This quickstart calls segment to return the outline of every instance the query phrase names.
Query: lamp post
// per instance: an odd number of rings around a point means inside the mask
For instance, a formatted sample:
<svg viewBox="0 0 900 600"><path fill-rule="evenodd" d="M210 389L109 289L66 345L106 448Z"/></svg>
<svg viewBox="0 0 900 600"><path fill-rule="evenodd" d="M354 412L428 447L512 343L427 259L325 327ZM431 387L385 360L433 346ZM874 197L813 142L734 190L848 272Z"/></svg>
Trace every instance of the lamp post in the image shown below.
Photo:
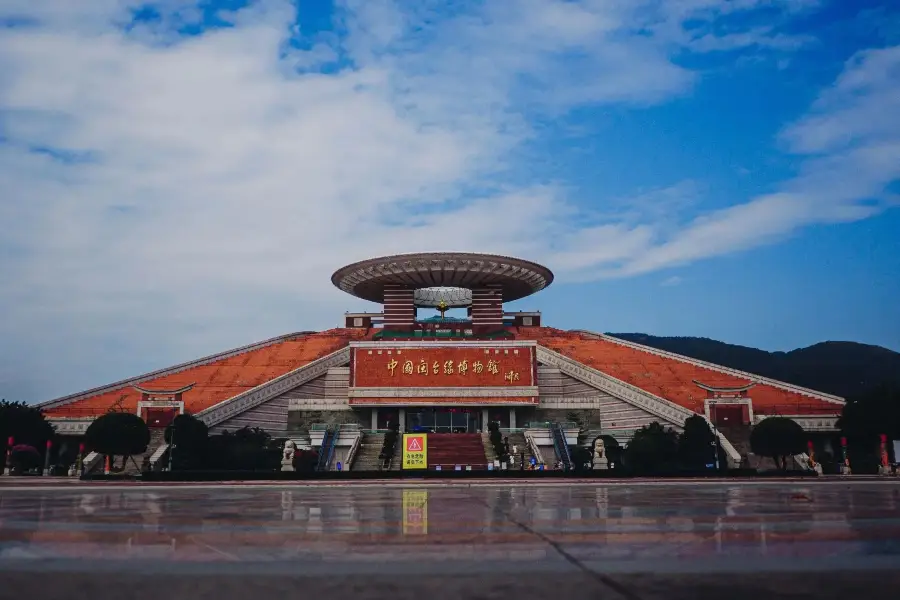
<svg viewBox="0 0 900 600"><path fill-rule="evenodd" d="M169 449L168 462L168 471L172 473L173 465L173 457L175 445L175 435L176 429L174 419L171 424L171 432Z"/></svg>
<svg viewBox="0 0 900 600"><path fill-rule="evenodd" d="M711 444L714 448L714 453L715 455L714 460L716 472L719 472L720 468L719 455L719 437L717 427L715 421L715 411L714 413L717 402L713 401L709 403L711 411L711 416L710 423L712 424L714 436L714 440Z"/></svg>
<svg viewBox="0 0 900 600"><path fill-rule="evenodd" d="M4 475L10 475L11 465L11 451L15 441L13 436L9 436L7 441L7 445L5 459L4 471Z"/></svg>

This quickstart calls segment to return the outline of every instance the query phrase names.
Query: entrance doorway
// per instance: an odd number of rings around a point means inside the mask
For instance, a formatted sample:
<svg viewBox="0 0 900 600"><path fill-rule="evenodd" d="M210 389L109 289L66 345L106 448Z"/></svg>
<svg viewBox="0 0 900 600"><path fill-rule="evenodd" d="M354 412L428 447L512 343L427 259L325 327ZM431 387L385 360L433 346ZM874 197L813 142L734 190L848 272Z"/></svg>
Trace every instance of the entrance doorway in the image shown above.
<svg viewBox="0 0 900 600"><path fill-rule="evenodd" d="M448 407L450 408L407 408L406 413L406 431L413 432L420 431L438 433L477 433L481 428L481 409L459 408Z"/></svg>

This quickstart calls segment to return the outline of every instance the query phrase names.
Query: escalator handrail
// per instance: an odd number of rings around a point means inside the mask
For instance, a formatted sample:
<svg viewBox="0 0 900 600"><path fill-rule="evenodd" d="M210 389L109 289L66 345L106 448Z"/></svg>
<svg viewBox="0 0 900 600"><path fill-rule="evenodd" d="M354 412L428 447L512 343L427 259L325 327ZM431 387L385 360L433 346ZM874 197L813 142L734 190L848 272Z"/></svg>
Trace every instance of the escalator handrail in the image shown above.
<svg viewBox="0 0 900 600"><path fill-rule="evenodd" d="M560 424L558 423L554 423L552 431L554 442L554 446L558 456L565 469L571 469L572 465L567 443L566 444L565 435Z"/></svg>
<svg viewBox="0 0 900 600"><path fill-rule="evenodd" d="M318 471L323 471L325 470L329 460L328 453L330 438L334 435L331 427L329 426L324 431L322 442L319 451L318 463L316 469Z"/></svg>
<svg viewBox="0 0 900 600"><path fill-rule="evenodd" d="M335 451L337 439L339 435L340 425L332 431L331 438L328 451L328 456L327 460L325 464L325 469L327 470L333 459Z"/></svg>

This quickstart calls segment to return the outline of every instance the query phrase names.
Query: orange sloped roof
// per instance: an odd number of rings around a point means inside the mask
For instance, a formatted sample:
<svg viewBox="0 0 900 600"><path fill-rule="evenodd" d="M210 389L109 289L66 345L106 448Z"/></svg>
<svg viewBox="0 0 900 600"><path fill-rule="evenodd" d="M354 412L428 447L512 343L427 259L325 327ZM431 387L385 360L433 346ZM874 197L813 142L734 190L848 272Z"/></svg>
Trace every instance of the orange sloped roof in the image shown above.
<svg viewBox="0 0 900 600"><path fill-rule="evenodd" d="M643 350L576 332L568 332L547 327L518 328L517 338L535 340L541 345L623 381L696 412L703 413L707 393L695 384L695 380L712 387L738 387L752 383L750 378L733 375L672 357L662 356ZM839 414L842 408L840 404L766 383L757 383L749 392L754 412L761 414Z"/></svg>
<svg viewBox="0 0 900 600"><path fill-rule="evenodd" d="M345 346L351 341L366 338L366 330L356 329L335 329L299 337L289 338L260 347L250 349L235 355L188 368L179 372L161 375L147 380L141 380L139 385L145 389L172 390L194 383L193 388L183 394L186 412L196 413L334 352ZM106 412L122 398L121 406L124 410L136 412L140 394L130 384L114 389L100 390L94 395L44 409L46 416L68 418L97 416Z"/></svg>

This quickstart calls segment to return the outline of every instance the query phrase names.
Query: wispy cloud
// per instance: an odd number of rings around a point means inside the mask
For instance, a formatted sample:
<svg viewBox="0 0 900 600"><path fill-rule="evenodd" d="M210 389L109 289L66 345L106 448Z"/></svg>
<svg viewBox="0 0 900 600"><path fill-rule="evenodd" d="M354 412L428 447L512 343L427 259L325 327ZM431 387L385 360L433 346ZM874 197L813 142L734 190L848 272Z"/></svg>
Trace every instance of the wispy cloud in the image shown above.
<svg viewBox="0 0 900 600"><path fill-rule="evenodd" d="M674 54L757 47L785 53L802 41L774 27L713 27L736 13L774 7L785 17L798 3L786 0L572 1L513 0L491 3L420 2L411 13L389 0L349 0L339 3L338 31L300 34L295 4L282 0L261 0L231 11L187 0L154 1L151 15L139 0L8 0L0 6L0 21L18 25L0 30L0 275L16 284L0 288L1 335L21 342L16 350L0 350L0 362L15 366L4 377L30 377L47 363L68 365L67 385L95 382L96 374L124 366L120 345L147 354L175 348L184 356L281 331L287 321L307 329L337 322L328 274L343 263L379 253L441 249L499 251L551 263L563 281L639 273L758 245L813 222L859 219L879 209L871 200L895 174L896 124L872 126L871 111L888 107L897 79L878 76L879 69L896 69L896 48L860 54L806 117L786 130L783 142L806 159L800 173L777 193L693 218L702 182L677 182L661 190L636 190L632 201L585 208L567 201L567 183L520 176L536 165L516 163L519 147L536 137L535 122L587 105L645 106L689 93L699 74L673 61ZM32 384L44 391L62 392L61 383Z"/></svg>
<svg viewBox="0 0 900 600"><path fill-rule="evenodd" d="M660 284L663 287L670 287L679 285L684 280L679 276L670 276L662 281Z"/></svg>

